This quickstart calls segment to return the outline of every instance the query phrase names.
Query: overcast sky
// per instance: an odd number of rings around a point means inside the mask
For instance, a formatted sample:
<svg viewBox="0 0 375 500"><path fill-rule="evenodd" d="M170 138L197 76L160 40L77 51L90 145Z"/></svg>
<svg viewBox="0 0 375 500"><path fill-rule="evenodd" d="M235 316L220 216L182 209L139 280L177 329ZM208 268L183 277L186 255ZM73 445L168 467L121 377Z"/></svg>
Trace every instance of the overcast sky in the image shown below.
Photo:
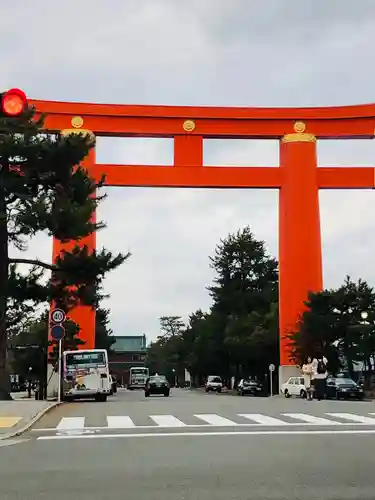
<svg viewBox="0 0 375 500"><path fill-rule="evenodd" d="M2 88L22 87L32 99L138 104L246 106L305 106L358 104L375 101L374 49L375 45L375 0L262 0L65 0L61 2L20 0L16 3L0 0L0 71ZM98 234L98 244L116 252L132 251L131 259L106 279L105 290L112 295L105 305L111 309L111 321L115 334L125 335L146 333L150 341L158 334L159 317L163 315L187 315L198 308L207 309L211 304L205 288L212 278L208 257L221 238L249 224L258 238L266 241L269 252L278 257L278 191L241 191L110 188L106 199L100 207L99 215L109 226ZM320 193L325 287L339 286L347 273L356 279L362 277L375 285L375 193L368 191L326 191ZM172 145L170 140L98 139L98 162L172 164ZM206 164L239 165L278 165L278 145L276 141L226 141L205 142L204 159ZM375 158L375 141L326 141L318 148L320 165L372 165ZM42 234L31 242L27 256L51 260L51 240Z"/></svg>

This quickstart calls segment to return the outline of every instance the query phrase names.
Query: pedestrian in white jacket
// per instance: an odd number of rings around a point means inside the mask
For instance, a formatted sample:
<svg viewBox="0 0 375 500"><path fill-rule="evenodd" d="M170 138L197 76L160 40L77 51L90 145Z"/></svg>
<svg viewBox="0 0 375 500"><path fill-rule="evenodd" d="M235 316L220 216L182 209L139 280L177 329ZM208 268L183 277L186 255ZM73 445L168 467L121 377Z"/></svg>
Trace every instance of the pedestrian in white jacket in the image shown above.
<svg viewBox="0 0 375 500"><path fill-rule="evenodd" d="M313 370L312 363L312 359L309 355L305 361L305 362L302 367L302 371L304 378L304 384L306 388L307 394L307 400L311 401L313 399L312 397L313 393L312 380Z"/></svg>

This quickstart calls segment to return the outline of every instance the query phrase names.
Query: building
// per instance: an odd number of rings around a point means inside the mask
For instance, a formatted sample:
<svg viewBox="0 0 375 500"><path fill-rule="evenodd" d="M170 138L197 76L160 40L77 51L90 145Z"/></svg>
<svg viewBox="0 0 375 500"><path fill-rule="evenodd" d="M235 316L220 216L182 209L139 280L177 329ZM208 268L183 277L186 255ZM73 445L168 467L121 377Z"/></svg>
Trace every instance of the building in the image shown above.
<svg viewBox="0 0 375 500"><path fill-rule="evenodd" d="M114 336L115 342L111 347L109 354L109 367L111 374L115 375L117 379L122 385L127 384L128 379L129 369L132 366L144 366L146 358L146 335L140 335L138 336Z"/></svg>

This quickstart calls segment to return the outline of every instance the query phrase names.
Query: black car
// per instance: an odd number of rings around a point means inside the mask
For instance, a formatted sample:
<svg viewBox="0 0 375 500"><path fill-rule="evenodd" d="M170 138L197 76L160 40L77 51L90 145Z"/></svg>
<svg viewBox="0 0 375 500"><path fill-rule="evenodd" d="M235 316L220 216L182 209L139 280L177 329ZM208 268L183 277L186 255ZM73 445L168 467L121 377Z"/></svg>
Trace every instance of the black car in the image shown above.
<svg viewBox="0 0 375 500"><path fill-rule="evenodd" d="M238 394L242 396L246 395L261 396L265 395L265 391L264 386L260 383L254 380L241 380L240 384L238 385L237 390Z"/></svg>
<svg viewBox="0 0 375 500"><path fill-rule="evenodd" d="M345 399L354 398L358 400L364 399L364 392L363 387L359 385L354 381L350 378L344 377L331 377L327 379L326 397L329 399L335 398L336 399Z"/></svg>
<svg viewBox="0 0 375 500"><path fill-rule="evenodd" d="M164 375L156 375L148 378L145 385L145 397L148 397L153 394L157 394L161 395L162 393L167 398L170 394L170 386L168 381Z"/></svg>

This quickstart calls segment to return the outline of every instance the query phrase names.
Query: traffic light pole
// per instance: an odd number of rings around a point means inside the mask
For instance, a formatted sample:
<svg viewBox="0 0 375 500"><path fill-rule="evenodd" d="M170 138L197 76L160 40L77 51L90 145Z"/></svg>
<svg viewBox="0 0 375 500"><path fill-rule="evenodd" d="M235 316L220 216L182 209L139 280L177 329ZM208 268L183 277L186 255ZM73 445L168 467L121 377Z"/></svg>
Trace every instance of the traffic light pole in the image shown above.
<svg viewBox="0 0 375 500"><path fill-rule="evenodd" d="M12 399L10 395L10 381L7 369L7 326L6 322L8 283L8 247L9 239L7 223L7 211L5 191L5 183L4 176L8 175L9 166L6 162L0 166L0 400L7 400ZM19 89L10 89L12 90L0 93L0 118L15 118L21 116L24 111L27 107L27 99L25 93ZM6 129L4 133L8 133Z"/></svg>
<svg viewBox="0 0 375 500"><path fill-rule="evenodd" d="M4 182L5 167L1 165L0 176L0 400L7 400L11 399L10 392L10 381L6 366L7 356L7 332L6 317L7 295L8 267L8 240L7 219L5 193Z"/></svg>

